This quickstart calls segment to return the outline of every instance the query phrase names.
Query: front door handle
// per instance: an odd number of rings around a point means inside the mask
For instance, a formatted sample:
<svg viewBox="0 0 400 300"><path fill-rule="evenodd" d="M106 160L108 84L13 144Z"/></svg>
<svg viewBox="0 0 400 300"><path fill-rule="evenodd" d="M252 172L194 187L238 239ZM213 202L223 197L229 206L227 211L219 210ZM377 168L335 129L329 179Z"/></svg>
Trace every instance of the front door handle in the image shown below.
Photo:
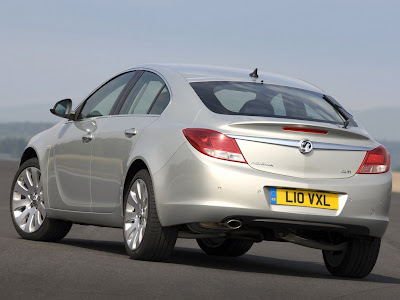
<svg viewBox="0 0 400 300"><path fill-rule="evenodd" d="M126 129L124 132L127 137L130 138L135 135L139 133L138 132L135 128L129 128L131 129Z"/></svg>
<svg viewBox="0 0 400 300"><path fill-rule="evenodd" d="M88 133L82 137L83 144L84 143L89 143L93 138L94 136L90 133Z"/></svg>

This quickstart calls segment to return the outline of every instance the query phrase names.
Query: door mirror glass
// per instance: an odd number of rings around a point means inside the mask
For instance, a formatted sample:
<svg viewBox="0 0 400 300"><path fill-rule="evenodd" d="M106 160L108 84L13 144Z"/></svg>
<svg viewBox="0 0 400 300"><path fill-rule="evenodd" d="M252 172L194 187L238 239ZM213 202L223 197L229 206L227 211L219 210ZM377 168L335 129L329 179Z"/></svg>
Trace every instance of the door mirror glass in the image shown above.
<svg viewBox="0 0 400 300"><path fill-rule="evenodd" d="M73 116L75 115L71 114L72 103L71 99L64 99L57 102L51 110L50 108L51 113L57 116L71 120L75 117Z"/></svg>

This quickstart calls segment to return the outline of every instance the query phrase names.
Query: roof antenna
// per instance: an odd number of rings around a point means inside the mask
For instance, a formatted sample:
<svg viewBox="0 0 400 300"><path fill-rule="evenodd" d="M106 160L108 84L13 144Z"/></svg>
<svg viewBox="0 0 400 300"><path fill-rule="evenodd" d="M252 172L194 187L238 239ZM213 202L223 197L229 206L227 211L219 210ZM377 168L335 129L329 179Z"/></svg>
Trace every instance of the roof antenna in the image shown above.
<svg viewBox="0 0 400 300"><path fill-rule="evenodd" d="M257 73L258 69L256 68L253 72L249 74L249 75L253 81L255 83L258 78L259 77Z"/></svg>

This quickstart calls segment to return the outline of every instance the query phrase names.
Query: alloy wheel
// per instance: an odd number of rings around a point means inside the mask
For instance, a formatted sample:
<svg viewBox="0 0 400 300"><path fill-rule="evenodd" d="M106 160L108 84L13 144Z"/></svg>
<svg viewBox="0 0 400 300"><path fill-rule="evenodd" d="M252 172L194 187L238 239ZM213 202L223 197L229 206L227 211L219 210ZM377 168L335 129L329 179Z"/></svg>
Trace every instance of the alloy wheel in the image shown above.
<svg viewBox="0 0 400 300"><path fill-rule="evenodd" d="M140 245L143 239L144 234L146 229L148 214L148 191L147 187L145 183L142 179L135 180L130 189L125 208L124 221L124 233L126 242L128 246L131 250L136 250Z"/></svg>
<svg viewBox="0 0 400 300"><path fill-rule="evenodd" d="M43 223L46 217L46 212L43 199L43 191L41 177L41 173L39 169L35 167L28 167L21 172L16 181L13 188L12 205L12 215L16 224L17 224L22 231L29 233L33 233L39 229Z"/></svg>

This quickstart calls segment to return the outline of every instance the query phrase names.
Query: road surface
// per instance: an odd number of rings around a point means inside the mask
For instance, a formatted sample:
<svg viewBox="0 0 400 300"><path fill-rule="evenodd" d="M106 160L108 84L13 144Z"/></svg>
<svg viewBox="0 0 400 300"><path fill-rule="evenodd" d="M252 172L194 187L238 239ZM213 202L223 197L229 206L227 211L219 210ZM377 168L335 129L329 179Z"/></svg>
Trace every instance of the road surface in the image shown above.
<svg viewBox="0 0 400 300"><path fill-rule="evenodd" d="M321 251L302 247L288 243L266 242L255 244L249 253L239 258L224 258L207 256L199 249L194 241L186 240L178 240L174 253L168 263L143 262L129 259L125 252L122 236L122 230L96 227L75 225L65 239L58 243L33 242L21 239L13 228L9 214L9 191L11 182L18 165L14 162L0 161L0 295L2 299L26 298L33 299L84 298L109 299L113 298L152 299L258 299L262 298L275 299L400 299L400 194L393 194L390 226L383 240L377 264L372 272L366 279L358 280L336 278L330 275L324 266Z"/></svg>

